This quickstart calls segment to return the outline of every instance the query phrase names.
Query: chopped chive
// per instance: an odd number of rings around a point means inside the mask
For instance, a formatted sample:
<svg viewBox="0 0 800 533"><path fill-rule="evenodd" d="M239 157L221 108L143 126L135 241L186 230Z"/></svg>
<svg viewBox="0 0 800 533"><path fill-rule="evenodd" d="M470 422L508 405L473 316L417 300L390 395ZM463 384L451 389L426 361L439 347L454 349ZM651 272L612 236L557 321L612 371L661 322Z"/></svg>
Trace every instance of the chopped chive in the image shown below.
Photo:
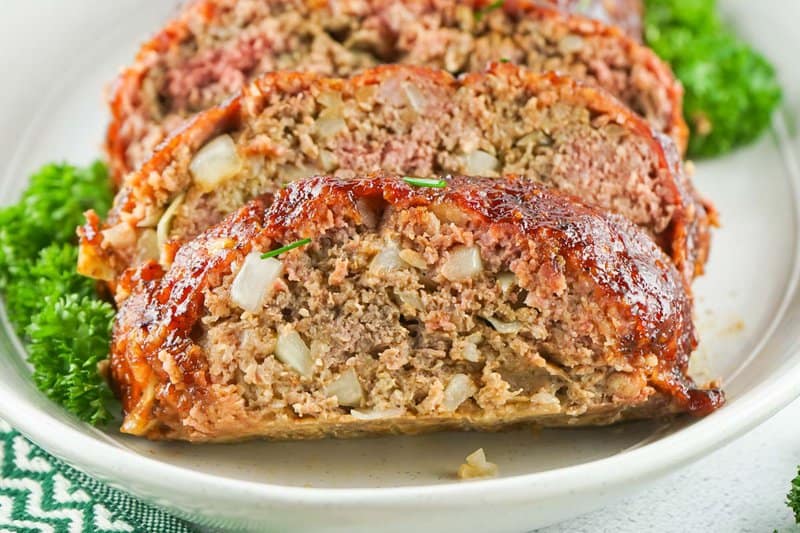
<svg viewBox="0 0 800 533"><path fill-rule="evenodd" d="M510 59L506 57L503 57L499 59L500 64L501 63L506 63L510 62Z"/></svg>
<svg viewBox="0 0 800 533"><path fill-rule="evenodd" d="M475 21L481 21L485 15L503 6L505 0L496 0L487 6L477 10L473 13Z"/></svg>
<svg viewBox="0 0 800 533"><path fill-rule="evenodd" d="M305 238L271 251L265 253L261 255L261 259L273 258L283 253L302 246L309 244L312 240L309 238Z"/></svg>
<svg viewBox="0 0 800 533"><path fill-rule="evenodd" d="M445 188L447 184L446 180L441 179L427 178L422 178L406 176L402 180L413 186L418 187Z"/></svg>

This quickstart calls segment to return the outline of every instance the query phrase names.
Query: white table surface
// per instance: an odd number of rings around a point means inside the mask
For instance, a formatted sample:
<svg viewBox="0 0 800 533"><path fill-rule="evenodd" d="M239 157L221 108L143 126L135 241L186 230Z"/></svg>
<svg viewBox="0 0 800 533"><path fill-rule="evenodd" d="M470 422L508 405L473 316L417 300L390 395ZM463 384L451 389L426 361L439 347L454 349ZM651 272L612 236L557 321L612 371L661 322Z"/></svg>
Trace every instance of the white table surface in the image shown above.
<svg viewBox="0 0 800 533"><path fill-rule="evenodd" d="M694 532L717 533L791 531L800 531L800 526L795 526L791 512L785 503L791 480L796 474L800 459L800 399L774 417L742 438L667 478L659 480L643 492L621 501L610 507L539 531L543 533L604 532L626 533L641 532Z"/></svg>

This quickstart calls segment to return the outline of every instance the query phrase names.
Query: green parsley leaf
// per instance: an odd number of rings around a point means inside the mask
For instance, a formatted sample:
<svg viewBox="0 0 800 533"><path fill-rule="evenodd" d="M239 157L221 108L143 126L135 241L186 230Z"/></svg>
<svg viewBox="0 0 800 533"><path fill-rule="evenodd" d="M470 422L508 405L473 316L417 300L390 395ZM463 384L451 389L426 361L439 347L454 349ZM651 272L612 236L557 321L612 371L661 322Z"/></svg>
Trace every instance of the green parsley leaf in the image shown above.
<svg viewBox="0 0 800 533"><path fill-rule="evenodd" d="M91 296L96 293L94 280L79 275L76 271L77 249L73 244L52 244L41 251L35 261L26 261L23 268L16 272L12 282L5 287L5 301L7 314L19 335L24 335L25 330L32 317L48 305L48 298L69 294L75 294L79 296Z"/></svg>
<svg viewBox="0 0 800 533"><path fill-rule="evenodd" d="M34 368L33 378L38 388L50 398L84 421L98 425L108 422L112 418L107 405L114 399L97 366L108 356L114 310L111 305L90 296L68 295L57 297L50 297L41 312L33 316L27 330L30 341L27 347L30 362Z"/></svg>
<svg viewBox="0 0 800 533"><path fill-rule="evenodd" d="M497 9L501 8L504 4L506 0L496 0L488 5L482 8L476 10L473 14L475 20L479 22L489 13Z"/></svg>
<svg viewBox="0 0 800 533"><path fill-rule="evenodd" d="M271 251L262 254L260 258L264 259L276 257L281 254L296 248L309 244L312 240L309 238L305 238Z"/></svg>
<svg viewBox="0 0 800 533"><path fill-rule="evenodd" d="M44 166L31 177L29 186L18 203L0 210L0 289L4 288L12 277L20 273L26 262L36 260L39 251L53 243L76 243L75 228L82 223L84 210L93 209L103 217L111 205L112 194L105 165L97 162L88 167L80 168L64 164L52 164Z"/></svg>
<svg viewBox="0 0 800 533"><path fill-rule="evenodd" d="M688 155L695 157L707 157L722 154L753 141L770 125L772 113L781 101L781 91L774 68L765 58L733 34L720 20L714 0L646 0L645 33L647 43L661 58L670 63L685 89L684 114L691 131Z"/></svg>
<svg viewBox="0 0 800 533"><path fill-rule="evenodd" d="M114 310L111 305L98 299L94 281L76 274L77 250L75 228L83 222L83 211L93 209L103 216L111 205L111 190L105 166L100 162L85 168L67 165L46 165L31 177L29 185L18 203L0 210L0 290L3 294L8 318L26 345L36 385L49 397L83 420L95 424L101 424L111 419L107 405L114 396L98 371L98 364L107 357Z"/></svg>
<svg viewBox="0 0 800 533"><path fill-rule="evenodd" d="M403 181L413 186L418 187L441 188L446 188L447 183L444 179L428 178L424 178L405 176L407 177L403 177Z"/></svg>
<svg viewBox="0 0 800 533"><path fill-rule="evenodd" d="M793 479L790 492L787 496L787 505L792 509L796 523L800 524L800 468L798 468L798 475Z"/></svg>

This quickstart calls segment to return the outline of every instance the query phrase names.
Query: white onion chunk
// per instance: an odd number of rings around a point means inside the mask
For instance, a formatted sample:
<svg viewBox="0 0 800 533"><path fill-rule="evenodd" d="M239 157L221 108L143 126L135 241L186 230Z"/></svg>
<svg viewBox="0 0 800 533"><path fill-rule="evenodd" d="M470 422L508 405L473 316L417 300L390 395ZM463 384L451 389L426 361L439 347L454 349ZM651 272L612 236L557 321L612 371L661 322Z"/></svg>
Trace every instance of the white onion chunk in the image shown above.
<svg viewBox="0 0 800 533"><path fill-rule="evenodd" d="M477 247L473 246L461 246L452 250L448 258L441 268L441 274L447 279L451 281L463 281L474 277L482 271L483 267L480 253Z"/></svg>
<svg viewBox="0 0 800 533"><path fill-rule="evenodd" d="M210 141L197 152L189 165L189 169L194 179L195 184L204 192L212 191L221 183L236 175L242 169L242 162L237 152L236 146L230 135L223 134Z"/></svg>
<svg viewBox="0 0 800 533"><path fill-rule="evenodd" d="M275 258L262 259L260 253L252 252L246 256L244 263L235 278L231 286L231 298L238 306L247 311L254 313L260 310L266 297L271 294L276 280L283 274L283 264Z"/></svg>
<svg viewBox="0 0 800 533"><path fill-rule="evenodd" d="M311 377L313 365L310 350L305 342L299 334L295 330L287 328L280 333L277 340L275 354L278 359L304 377Z"/></svg>

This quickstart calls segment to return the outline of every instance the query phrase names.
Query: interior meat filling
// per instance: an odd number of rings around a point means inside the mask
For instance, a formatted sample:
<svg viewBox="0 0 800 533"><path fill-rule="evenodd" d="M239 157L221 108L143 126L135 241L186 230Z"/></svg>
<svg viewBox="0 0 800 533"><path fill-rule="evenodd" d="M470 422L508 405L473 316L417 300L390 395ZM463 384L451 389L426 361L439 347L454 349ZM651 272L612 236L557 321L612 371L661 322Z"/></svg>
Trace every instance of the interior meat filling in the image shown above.
<svg viewBox="0 0 800 533"><path fill-rule="evenodd" d="M376 215L378 226L336 225L307 246L279 256L283 272L257 312L245 311L230 298L242 265L236 265L220 284L204 292L206 311L196 338L206 356L217 405L236 404L224 417L198 406L184 422L200 433L241 432L265 422L285 423L301 419L331 420L348 415L361 421L403 417L491 420L553 415L579 415L602 406L645 403L655 392L647 383L648 363L634 368L617 343L633 325L596 303L591 286L535 249L511 244L520 237L513 232L482 232L470 225L457 225L423 208L398 212L390 209ZM456 271L462 274L454 281L449 273Z"/></svg>
<svg viewBox="0 0 800 533"><path fill-rule="evenodd" d="M486 83L454 93L424 77L415 78L399 75L375 85L345 86L341 93L330 90L300 92L291 98L276 96L250 101L248 129L229 133L235 143L208 141L237 152L228 157L241 165L236 175L227 175L210 190L189 171L198 158L187 149L157 178L165 196L186 193L171 220L169 238L185 241L232 212L255 194L279 190L288 181L322 173L346 177L377 170L417 176L452 174L495 176L515 172L579 197L594 205L609 206L656 235L667 229L673 215L676 191L666 169L661 170L648 141L615 123L614 118L573 104L570 100L546 101L560 97L557 86L535 97L511 80L489 77ZM135 206L143 218L157 220L161 209L149 196Z"/></svg>
<svg viewBox="0 0 800 533"><path fill-rule="evenodd" d="M188 12L186 35L167 51L139 58L147 67L137 95L119 95L127 110L119 135L134 141L128 144L126 157L133 168L144 162L158 142L190 115L218 104L258 74L280 70L307 71L336 76L349 76L382 63L396 62L442 68L454 74L482 70L489 61L511 61L538 71L556 70L598 85L614 94L648 119L656 130L669 133L682 143L684 133L680 121L680 105L673 92L679 90L669 72L651 52L613 31L596 30L590 21L546 14L547 10L532 9L531 14L516 12L511 2L508 9L488 10L482 17L475 14L482 10L469 2L437 1L388 2L384 0L338 1L326 10L314 2L296 1L239 0L235 2L216 1L213 18L199 8Z"/></svg>

